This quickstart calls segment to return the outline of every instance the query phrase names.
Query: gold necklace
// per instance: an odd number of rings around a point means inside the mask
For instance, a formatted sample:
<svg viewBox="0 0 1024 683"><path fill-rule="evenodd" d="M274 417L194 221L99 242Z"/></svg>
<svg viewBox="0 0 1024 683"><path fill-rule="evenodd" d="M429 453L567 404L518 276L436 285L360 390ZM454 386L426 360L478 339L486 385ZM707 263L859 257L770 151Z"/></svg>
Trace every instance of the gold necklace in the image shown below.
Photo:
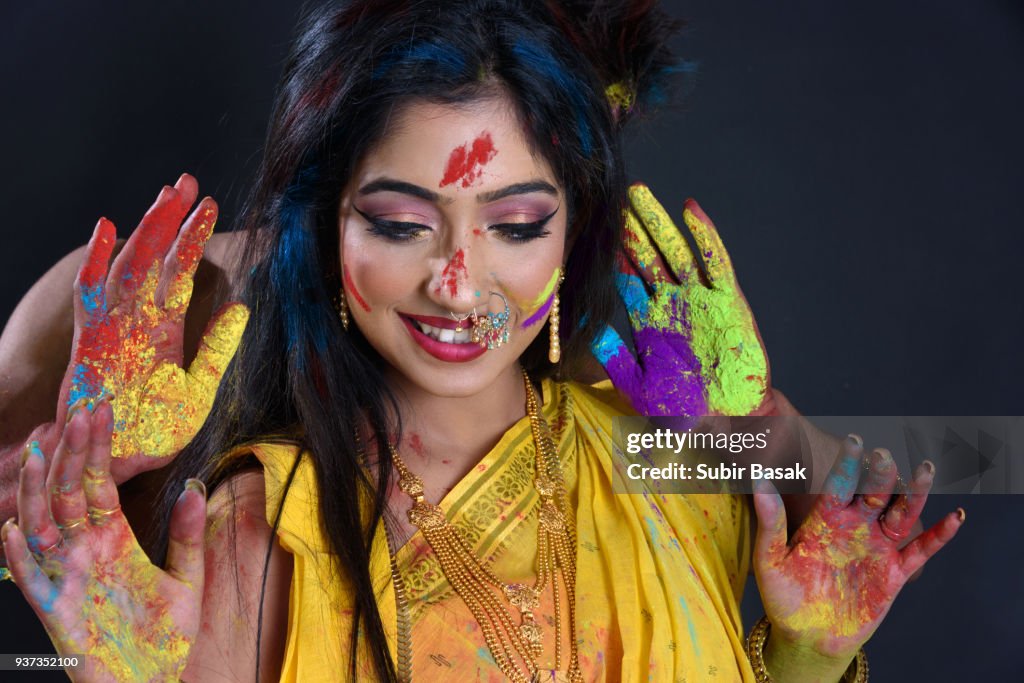
<svg viewBox="0 0 1024 683"><path fill-rule="evenodd" d="M435 554L447 580L475 617L494 661L506 677L519 683L540 680L536 661L543 649L541 627L533 613L550 579L555 613L555 668L561 670L561 624L556 574L561 573L568 601L569 643L568 681L581 683L575 629L575 536L572 521L567 514L566 493L556 449L548 425L541 415L532 385L524 369L527 400L526 405L536 452L534 485L540 497L538 531L537 577L533 587L523 583L505 583L478 560L469 544L449 521L440 507L425 501L423 481L408 470L394 446L388 446L399 477L399 487L414 500L408 514L410 523L418 528ZM398 596L405 600L404 586L392 554L392 574ZM412 650L407 646L399 649L399 671L411 672L410 663L401 661L403 652ZM520 623L516 625L504 601L520 612Z"/></svg>

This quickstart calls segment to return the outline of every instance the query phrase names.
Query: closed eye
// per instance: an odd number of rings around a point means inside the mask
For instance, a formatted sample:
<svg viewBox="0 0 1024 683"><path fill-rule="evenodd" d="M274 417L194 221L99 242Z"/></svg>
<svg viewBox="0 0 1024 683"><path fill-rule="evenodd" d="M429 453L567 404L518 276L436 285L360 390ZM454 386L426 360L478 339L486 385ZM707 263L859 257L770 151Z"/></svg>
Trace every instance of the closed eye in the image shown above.
<svg viewBox="0 0 1024 683"><path fill-rule="evenodd" d="M403 221L395 221L369 216L357 208L353 207L356 212L368 222L370 233L393 242L403 242L415 240L424 233L431 231L430 227L419 223Z"/></svg>
<svg viewBox="0 0 1024 683"><path fill-rule="evenodd" d="M557 208L546 216L536 221L520 223L502 223L490 225L488 229L496 232L504 240L515 243L521 243L548 236L551 232L545 227L557 212Z"/></svg>

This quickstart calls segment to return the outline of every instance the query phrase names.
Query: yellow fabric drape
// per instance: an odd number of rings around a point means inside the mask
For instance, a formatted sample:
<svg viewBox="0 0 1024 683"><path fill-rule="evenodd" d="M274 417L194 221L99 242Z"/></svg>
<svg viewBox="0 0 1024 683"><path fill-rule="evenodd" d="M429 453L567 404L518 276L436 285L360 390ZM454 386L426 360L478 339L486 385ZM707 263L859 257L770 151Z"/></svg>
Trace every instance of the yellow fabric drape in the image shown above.
<svg viewBox="0 0 1024 683"><path fill-rule="evenodd" d="M577 526L577 638L584 681L754 681L744 650L738 602L747 574L750 553L749 508L742 497L724 494L678 495L613 493L616 456L611 443L612 417L629 413L608 382L593 386L544 381L542 410L555 437ZM299 682L344 680L347 667L352 608L351 593L330 565L327 541L321 529L314 469L308 457L302 457L283 506L278 533L280 543L294 558L288 618L288 635L281 680ZM503 581L534 581L537 522L533 484L534 450L528 419L523 417L440 503L450 520ZM410 598L413 680L502 681L474 618L446 581L429 546L418 532L395 556ZM252 448L264 467L267 489L267 516L275 519L285 482L299 454L293 446L264 444ZM383 622L395 653L396 610L386 538L382 529L374 541L370 569ZM546 639L540 667L554 670L554 630L546 617L554 614L548 590L538 611ZM368 659L361 651L356 670L369 675Z"/></svg>

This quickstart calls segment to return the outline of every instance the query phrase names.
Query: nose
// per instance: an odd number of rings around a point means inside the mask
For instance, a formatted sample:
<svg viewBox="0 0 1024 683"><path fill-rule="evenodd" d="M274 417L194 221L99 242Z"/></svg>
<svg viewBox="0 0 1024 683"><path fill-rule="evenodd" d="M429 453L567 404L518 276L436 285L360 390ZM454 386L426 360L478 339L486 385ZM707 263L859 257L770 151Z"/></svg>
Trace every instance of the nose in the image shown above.
<svg viewBox="0 0 1024 683"><path fill-rule="evenodd" d="M486 304L487 293L491 288L487 282L489 278L483 256L467 245L453 247L447 256L437 260L429 287L429 294L438 305L458 315L467 315L476 307Z"/></svg>

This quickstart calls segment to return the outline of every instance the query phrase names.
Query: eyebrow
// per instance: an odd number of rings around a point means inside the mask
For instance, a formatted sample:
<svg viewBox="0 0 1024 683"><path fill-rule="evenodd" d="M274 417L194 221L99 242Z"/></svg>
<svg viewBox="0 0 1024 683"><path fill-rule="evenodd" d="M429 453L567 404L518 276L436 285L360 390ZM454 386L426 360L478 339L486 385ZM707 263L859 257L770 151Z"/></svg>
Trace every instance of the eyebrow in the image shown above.
<svg viewBox="0 0 1024 683"><path fill-rule="evenodd" d="M362 196L379 192L394 192L411 196L435 203L441 202L447 204L452 202L453 198L442 198L438 193L414 184L388 178L380 178L365 185L357 191ZM485 193L477 195L477 202L482 204L496 201L511 196L539 192L554 196L558 195L557 188L542 179L522 183L518 183Z"/></svg>

